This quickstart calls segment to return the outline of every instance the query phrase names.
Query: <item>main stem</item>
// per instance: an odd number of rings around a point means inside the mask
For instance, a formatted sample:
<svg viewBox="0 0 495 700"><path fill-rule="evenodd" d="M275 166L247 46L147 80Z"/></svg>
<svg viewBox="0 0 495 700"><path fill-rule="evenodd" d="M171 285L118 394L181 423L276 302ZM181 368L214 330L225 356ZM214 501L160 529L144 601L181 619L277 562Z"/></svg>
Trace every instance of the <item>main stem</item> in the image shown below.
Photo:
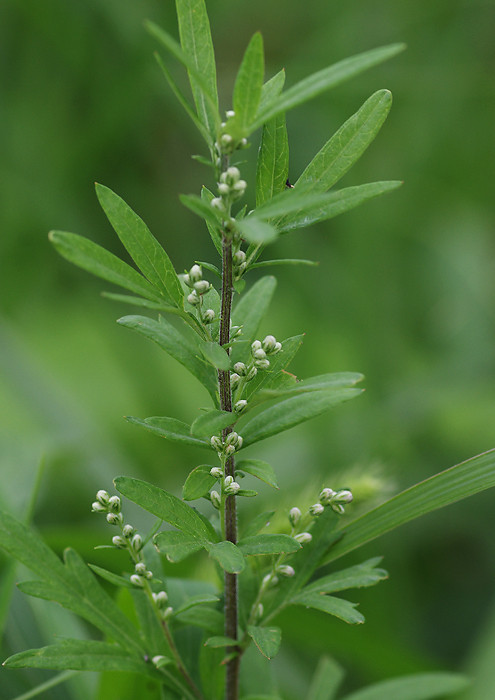
<svg viewBox="0 0 495 700"><path fill-rule="evenodd" d="M222 239L222 286L221 309L219 340L221 346L230 343L230 326L233 290L232 255L232 240L224 233ZM237 641L238 613L238 598L237 575L225 572L225 635ZM224 517L225 533L226 540L236 544L237 540L237 528L236 499L234 494L226 497ZM227 664L226 673L226 700L238 700L240 657L237 653ZM219 370L218 375L220 395L220 405L222 410L232 412L232 397L229 370ZM225 475L235 477L235 464L234 457L230 456L226 461L225 468ZM232 431L230 427L223 430L223 439ZM238 651L237 647L231 647L229 651Z"/></svg>

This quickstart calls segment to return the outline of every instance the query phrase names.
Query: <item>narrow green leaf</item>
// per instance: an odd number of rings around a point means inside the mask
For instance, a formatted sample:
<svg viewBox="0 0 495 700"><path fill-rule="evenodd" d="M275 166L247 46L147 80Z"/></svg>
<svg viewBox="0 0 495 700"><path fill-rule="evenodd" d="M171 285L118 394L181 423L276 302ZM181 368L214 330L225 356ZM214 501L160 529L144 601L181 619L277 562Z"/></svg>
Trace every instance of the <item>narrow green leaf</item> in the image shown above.
<svg viewBox="0 0 495 700"><path fill-rule="evenodd" d="M237 545L246 556L276 554L284 553L289 554L296 552L301 549L301 545L291 536L282 534L269 534L259 534L244 538L239 541Z"/></svg>
<svg viewBox="0 0 495 700"><path fill-rule="evenodd" d="M415 518L495 486L495 449L492 449L446 470L408 489L348 524L342 529L342 538L321 561L322 565L334 560L345 554Z"/></svg>
<svg viewBox="0 0 495 700"><path fill-rule="evenodd" d="M79 671L65 671L51 677L48 681L39 684L26 692L13 698L13 700L32 700L32 698L38 697L42 694L62 683L66 682L75 676L79 675Z"/></svg>
<svg viewBox="0 0 495 700"><path fill-rule="evenodd" d="M282 69L270 79L263 84L261 94L261 98L259 108L259 112L260 112L277 97L279 96L283 89L285 82L286 75L285 73L285 69Z"/></svg>
<svg viewBox="0 0 495 700"><path fill-rule="evenodd" d="M224 636L215 636L207 639L204 643L205 646L210 647L216 648L234 646L238 644L237 640Z"/></svg>
<svg viewBox="0 0 495 700"><path fill-rule="evenodd" d="M263 128L261 142L257 160L256 185L256 203L257 207L268 201L274 196L285 189L288 174L289 162L289 150L285 114L281 113L266 123ZM282 73L282 79L275 83L274 90L279 90L278 94L272 93L273 98L282 91L286 73Z"/></svg>
<svg viewBox="0 0 495 700"><path fill-rule="evenodd" d="M364 375L352 372L339 372L320 375L295 382L295 383L275 389L265 388L260 392L261 398L266 399L275 398L278 396L289 396L314 391L328 390L346 388L351 388L364 379Z"/></svg>
<svg viewBox="0 0 495 700"><path fill-rule="evenodd" d="M360 395L362 391L358 389L342 389L330 391L326 390L312 392L294 396L283 400L262 410L244 424L239 426L238 432L242 435L245 447L259 441L291 428L323 413L341 403Z"/></svg>
<svg viewBox="0 0 495 700"><path fill-rule="evenodd" d="M178 19L180 40L183 51L192 65L188 65L188 70L191 87L199 118L212 136L216 135L219 120L215 57L208 17L204 0L176 0L176 6ZM199 74L202 80L197 80Z"/></svg>
<svg viewBox="0 0 495 700"><path fill-rule="evenodd" d="M197 606L210 603L215 603L220 601L219 597L212 594L199 594L190 597L178 608L174 612L175 615L179 614Z"/></svg>
<svg viewBox="0 0 495 700"><path fill-rule="evenodd" d="M303 593L308 592L323 593L327 594L354 588L368 587L388 578L388 573L383 569L376 568L376 565L381 561L381 557L375 557L361 564L324 576L309 584L303 589Z"/></svg>
<svg viewBox="0 0 495 700"><path fill-rule="evenodd" d="M191 435L198 437L210 437L217 434L223 429L234 424L237 419L237 415L233 413L229 412L213 409L201 414L191 425Z"/></svg>
<svg viewBox="0 0 495 700"><path fill-rule="evenodd" d="M279 489L275 473L271 465L261 460L251 459L246 459L236 463L236 469L248 473L266 483L274 488Z"/></svg>
<svg viewBox="0 0 495 700"><path fill-rule="evenodd" d="M166 555L171 562L179 562L203 548L202 542L185 532L177 531L165 531L157 534L154 539L154 543L162 554Z"/></svg>
<svg viewBox="0 0 495 700"><path fill-rule="evenodd" d="M243 531L243 537L246 538L257 534L260 530L269 525L271 519L275 512L276 511L267 511L261 513L257 515L249 521L246 527Z"/></svg>
<svg viewBox="0 0 495 700"><path fill-rule="evenodd" d="M128 416L125 417L128 422L141 427L159 436L174 442L182 443L194 446L210 448L210 444L208 440L191 436L190 431L190 426L176 419L167 417L151 417L144 419Z"/></svg>
<svg viewBox="0 0 495 700"><path fill-rule="evenodd" d="M277 627L262 627L250 625L247 629L249 635L262 655L269 659L273 658L277 653L280 647L281 641L281 630Z"/></svg>
<svg viewBox="0 0 495 700"><path fill-rule="evenodd" d="M309 607L328 613L340 619L349 624L360 624L365 622L364 616L355 609L356 605L346 600L327 595L322 595L318 593L305 593L303 592L291 601L294 604Z"/></svg>
<svg viewBox="0 0 495 700"><path fill-rule="evenodd" d="M133 589L133 585L130 580L123 577L96 565L88 564L89 568L100 577L116 586L121 587Z"/></svg>
<svg viewBox="0 0 495 700"><path fill-rule="evenodd" d="M202 541L207 540L215 541L217 537L213 527L204 521L195 510L173 495L145 481L128 477L117 477L114 481L115 486L120 493L166 522L189 535Z"/></svg>
<svg viewBox="0 0 495 700"><path fill-rule="evenodd" d="M470 683L469 679L459 674L443 672L435 673L416 674L399 678L389 679L352 693L342 700L430 700L434 698L441 697L460 692L468 687Z"/></svg>
<svg viewBox="0 0 495 700"><path fill-rule="evenodd" d="M203 356L214 368L226 371L230 368L230 359L225 349L215 342L207 342L202 344L200 348Z"/></svg>
<svg viewBox="0 0 495 700"><path fill-rule="evenodd" d="M340 84L366 70L398 54L405 48L404 44L393 44L368 51L343 60L311 75L290 88L260 109L252 128L257 128L273 117L311 99L317 95Z"/></svg>
<svg viewBox="0 0 495 700"><path fill-rule="evenodd" d="M222 249L222 237L220 231L219 222L208 219L205 219L208 231L215 247L221 258L223 254ZM205 202L210 206L211 201L215 196L209 189L203 186L201 190L201 199Z"/></svg>
<svg viewBox="0 0 495 700"><path fill-rule="evenodd" d="M160 297L156 289L140 274L126 263L94 242L76 234L59 231L51 231L49 235L50 240L58 252L68 261L93 274L108 281L154 301L160 301Z"/></svg>
<svg viewBox="0 0 495 700"><path fill-rule="evenodd" d="M200 465L191 471L186 480L183 487L183 499L187 501L195 500L206 495L216 482L218 479L210 474L211 466L209 465Z"/></svg>
<svg viewBox="0 0 495 700"><path fill-rule="evenodd" d="M272 242L278 238L279 233L275 227L268 223L259 219L255 216L251 216L237 222L237 228L241 231L242 237L252 244L261 245L266 245Z"/></svg>
<svg viewBox="0 0 495 700"><path fill-rule="evenodd" d="M318 266L320 264L318 262L305 259L275 259L273 260L266 260L254 263L250 265L250 269L255 269L267 267L271 266L290 265Z"/></svg>
<svg viewBox="0 0 495 700"><path fill-rule="evenodd" d="M131 295L114 293L103 291L101 296L115 301L132 305L169 313L176 315L181 315L182 312L176 307L170 306L161 301L153 301L139 297L136 297Z"/></svg>
<svg viewBox="0 0 495 700"><path fill-rule="evenodd" d="M229 573L236 574L240 573L245 567L245 561L244 556L240 550L231 541L224 541L213 544L209 544L205 545L210 557L217 561L222 568Z"/></svg>
<svg viewBox="0 0 495 700"><path fill-rule="evenodd" d="M148 279L160 292L167 299L174 305L183 308L183 296L182 287L168 255L151 233L146 225L138 215L116 194L108 188L97 183L96 192L100 203L113 228L138 267Z"/></svg>
<svg viewBox="0 0 495 700"><path fill-rule="evenodd" d="M179 196L181 203L198 216L203 219L212 227L218 229L221 224L221 219L219 215L218 210L213 207L206 198L191 194L192 195L185 195L183 194Z"/></svg>
<svg viewBox="0 0 495 700"><path fill-rule="evenodd" d="M235 81L233 96L233 108L235 112L235 121L246 137L249 133L249 128L255 117L260 103L264 73L264 63L263 40L261 35L258 31L253 36L246 50Z"/></svg>
<svg viewBox="0 0 495 700"><path fill-rule="evenodd" d="M360 157L374 139L384 122L390 110L392 103L392 94L387 90L379 90L373 94L355 114L345 122L316 155L303 172L295 184L297 188L302 188L306 191L328 191L345 174Z"/></svg>
<svg viewBox="0 0 495 700"><path fill-rule="evenodd" d="M215 401L218 388L216 372L213 368L199 357L206 343L199 338L194 337L195 343L187 336L161 316L158 321L144 316L136 315L130 315L118 319L117 323L125 327L140 333L154 342L182 365L202 383Z"/></svg>
<svg viewBox="0 0 495 700"><path fill-rule="evenodd" d="M239 497L254 497L258 495L258 494L259 493L254 490L250 489L244 489L240 488L236 495Z"/></svg>
<svg viewBox="0 0 495 700"><path fill-rule="evenodd" d="M343 679L344 675L343 669L336 661L328 656L321 657L311 683L311 685L305 700L334 700L339 687Z"/></svg>
<svg viewBox="0 0 495 700"><path fill-rule="evenodd" d="M255 338L258 328L267 310L276 286L276 279L272 276L266 276L257 281L241 298L233 310L232 319L233 325L242 325L242 342L234 343L231 353L232 365L239 361L246 361L250 355L250 347L251 343Z"/></svg>
<svg viewBox="0 0 495 700"><path fill-rule="evenodd" d="M37 649L28 650L11 656L4 662L4 666L11 668L22 668L26 667L61 670L69 669L81 671L121 671L137 673L159 679L160 676L152 664L147 664L142 657L130 654L117 645L99 641L71 639L64 639L56 644Z"/></svg>

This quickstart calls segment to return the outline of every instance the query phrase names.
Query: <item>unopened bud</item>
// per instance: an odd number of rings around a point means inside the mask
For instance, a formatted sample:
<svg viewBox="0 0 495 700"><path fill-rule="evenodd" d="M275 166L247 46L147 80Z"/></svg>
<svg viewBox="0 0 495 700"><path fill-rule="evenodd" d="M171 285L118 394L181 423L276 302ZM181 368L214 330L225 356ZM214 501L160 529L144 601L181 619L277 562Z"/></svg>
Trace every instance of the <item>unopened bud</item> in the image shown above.
<svg viewBox="0 0 495 700"><path fill-rule="evenodd" d="M266 352L261 348L253 350L252 354L256 361L257 360L261 360L266 359Z"/></svg>
<svg viewBox="0 0 495 700"><path fill-rule="evenodd" d="M235 388L236 387L240 380L240 375L237 373L231 373L230 377L231 387L231 388Z"/></svg>
<svg viewBox="0 0 495 700"><path fill-rule="evenodd" d="M236 362L234 365L234 369L237 374L241 376L245 375L246 373L246 367L245 363L241 362Z"/></svg>
<svg viewBox="0 0 495 700"><path fill-rule="evenodd" d="M139 575L144 576L146 572L146 566L144 562L139 562L135 564L135 573Z"/></svg>
<svg viewBox="0 0 495 700"><path fill-rule="evenodd" d="M236 451L236 447L233 445L226 445L224 449L224 454L228 457L232 456L235 452Z"/></svg>
<svg viewBox="0 0 495 700"><path fill-rule="evenodd" d="M330 507L331 507L334 512L340 515L343 515L345 512L344 506L342 504L336 503L332 503Z"/></svg>
<svg viewBox="0 0 495 700"><path fill-rule="evenodd" d="M217 467L212 467L210 471L210 475L216 478L220 478L223 476L223 472L221 468Z"/></svg>
<svg viewBox="0 0 495 700"><path fill-rule="evenodd" d="M103 505L100 502L96 501L92 503L92 512L107 512L107 507Z"/></svg>
<svg viewBox="0 0 495 700"><path fill-rule="evenodd" d="M246 261L246 254L244 251L240 250L233 255L233 262L235 266L237 266Z"/></svg>
<svg viewBox="0 0 495 700"><path fill-rule="evenodd" d="M229 475L225 477L224 482L224 486L226 487L233 483L234 481L234 477L230 475Z"/></svg>
<svg viewBox="0 0 495 700"><path fill-rule="evenodd" d="M137 552L141 550L143 546L143 542L142 538L139 534L135 534L132 538L131 543L132 549Z"/></svg>
<svg viewBox="0 0 495 700"><path fill-rule="evenodd" d="M237 183L239 181L240 177L240 172L238 168L234 166L230 166L225 172L226 176L226 180L233 184Z"/></svg>
<svg viewBox="0 0 495 700"><path fill-rule="evenodd" d="M119 513L115 513L111 512L107 514L106 518L108 523L112 525L122 524L122 515Z"/></svg>
<svg viewBox="0 0 495 700"><path fill-rule="evenodd" d="M295 571L293 567L289 565L282 565L277 567L276 571L281 575L287 577L291 577L295 575Z"/></svg>
<svg viewBox="0 0 495 700"><path fill-rule="evenodd" d="M348 489L343 489L336 492L333 499L333 503L343 503L341 504L349 503L353 501L353 496L352 492Z"/></svg>
<svg viewBox="0 0 495 700"><path fill-rule="evenodd" d="M249 381L253 379L257 374L257 367L255 366L253 366L249 371L246 376L246 380Z"/></svg>
<svg viewBox="0 0 495 700"><path fill-rule="evenodd" d="M313 505L309 507L309 513L314 516L317 516L322 515L320 514L324 512L324 507L322 504L318 503Z"/></svg>
<svg viewBox="0 0 495 700"><path fill-rule="evenodd" d="M161 592L155 593L152 594L155 604L160 608L164 608L166 604L168 601L168 596L166 592L162 590Z"/></svg>
<svg viewBox="0 0 495 700"><path fill-rule="evenodd" d="M230 329L230 338L233 339L241 335L242 335L242 325L238 326L239 325L232 325Z"/></svg>
<svg viewBox="0 0 495 700"><path fill-rule="evenodd" d="M218 184L218 191L221 195L225 196L229 194L230 192L230 188L228 184L222 182Z"/></svg>
<svg viewBox="0 0 495 700"><path fill-rule="evenodd" d="M196 264L191 267L191 268L189 272L189 277L192 282L197 282L201 280L202 278L202 270L200 265Z"/></svg>
<svg viewBox="0 0 495 700"><path fill-rule="evenodd" d="M289 512L289 519L292 525L296 526L300 520L302 515L301 510L297 507L293 507Z"/></svg>
<svg viewBox="0 0 495 700"><path fill-rule="evenodd" d="M308 532L303 532L294 536L294 539L301 544L305 544L311 542L312 538L312 534Z"/></svg>
<svg viewBox="0 0 495 700"><path fill-rule="evenodd" d="M188 303L194 306L198 305L200 303L200 299L195 289L192 293L187 296L187 299Z"/></svg>
<svg viewBox="0 0 495 700"><path fill-rule="evenodd" d="M224 204L222 198L218 197L216 197L211 200L210 205L214 208L216 208L222 210L224 209Z"/></svg>
<svg viewBox="0 0 495 700"><path fill-rule="evenodd" d="M152 658L152 662L157 669L161 668L161 667L169 664L170 663L170 659L162 655L157 655Z"/></svg>
<svg viewBox="0 0 495 700"><path fill-rule="evenodd" d="M203 317L203 321L205 324L212 323L215 319L215 311L212 309L208 309L204 312Z"/></svg>
<svg viewBox="0 0 495 700"><path fill-rule="evenodd" d="M256 619L261 619L264 613L264 607L262 603L259 603L256 609L256 614L255 612Z"/></svg>
<svg viewBox="0 0 495 700"><path fill-rule="evenodd" d="M234 404L234 410L236 413L240 413L246 409L247 405L247 400L241 399Z"/></svg>
<svg viewBox="0 0 495 700"><path fill-rule="evenodd" d="M172 607L168 607L163 611L162 616L164 620L168 619L173 613L173 609Z"/></svg>
<svg viewBox="0 0 495 700"><path fill-rule="evenodd" d="M260 369L268 369L268 368L270 365L270 361L267 359L258 359L260 360L255 360L256 367L258 367Z"/></svg>
<svg viewBox="0 0 495 700"><path fill-rule="evenodd" d="M113 545L119 548L126 548L127 544L124 538L120 536L113 536L112 541Z"/></svg>
<svg viewBox="0 0 495 700"><path fill-rule="evenodd" d="M239 491L241 487L240 486L237 482L233 481L229 484L230 485L225 486L224 492L228 495L234 495Z"/></svg>
<svg viewBox="0 0 495 700"><path fill-rule="evenodd" d="M262 346L266 353L271 353L275 347L276 343L276 338L272 335L267 335L262 342Z"/></svg>
<svg viewBox="0 0 495 700"><path fill-rule="evenodd" d="M227 146L231 143L233 139L231 135L226 133L220 137L220 141L223 146Z"/></svg>
<svg viewBox="0 0 495 700"><path fill-rule="evenodd" d="M228 445L237 445L239 441L240 437L237 432L233 431L226 436L225 443Z"/></svg>
<svg viewBox="0 0 495 700"><path fill-rule="evenodd" d="M123 535L126 537L130 537L134 534L135 530L130 524L126 524L123 528Z"/></svg>
<svg viewBox="0 0 495 700"><path fill-rule="evenodd" d="M226 117L229 118L233 118L235 115L235 111L233 110L227 110L226 113Z"/></svg>
<svg viewBox="0 0 495 700"><path fill-rule="evenodd" d="M217 491L213 490L210 493L210 497L212 505L217 509L219 509L221 505L221 499L220 495Z"/></svg>
<svg viewBox="0 0 495 700"><path fill-rule="evenodd" d="M324 488L321 492L319 496L320 503L324 504L325 505L329 504L332 499L333 499L335 495L335 491L334 491L330 488Z"/></svg>
<svg viewBox="0 0 495 700"><path fill-rule="evenodd" d="M251 345L251 349L253 353L257 350L262 349L262 345L261 341L257 340L254 340Z"/></svg>
<svg viewBox="0 0 495 700"><path fill-rule="evenodd" d="M213 448L218 452L222 451L223 447L223 443L220 437L216 436L212 436L210 439L210 443Z"/></svg>
<svg viewBox="0 0 495 700"><path fill-rule="evenodd" d="M117 496L113 496L109 498L108 505L111 512L116 513L120 513L121 507L121 501L119 497Z"/></svg>
<svg viewBox="0 0 495 700"><path fill-rule="evenodd" d="M211 289L211 284L206 280L200 280L194 283L194 288L198 295L202 295L209 291L210 287Z"/></svg>
<svg viewBox="0 0 495 700"><path fill-rule="evenodd" d="M98 490L97 494L96 495L96 500L103 505L107 505L110 497L109 496L108 492L104 490Z"/></svg>
<svg viewBox="0 0 495 700"><path fill-rule="evenodd" d="M140 576L136 574L133 574L130 576L130 580L133 585L137 587L143 587L144 585L144 580Z"/></svg>

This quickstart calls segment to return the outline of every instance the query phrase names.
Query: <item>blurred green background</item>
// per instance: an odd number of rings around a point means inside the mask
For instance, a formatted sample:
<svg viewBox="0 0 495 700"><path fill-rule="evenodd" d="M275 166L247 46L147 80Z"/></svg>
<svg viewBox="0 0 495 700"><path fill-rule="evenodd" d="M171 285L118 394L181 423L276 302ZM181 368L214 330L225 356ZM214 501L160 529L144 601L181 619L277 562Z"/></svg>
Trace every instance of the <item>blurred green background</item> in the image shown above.
<svg viewBox="0 0 495 700"><path fill-rule="evenodd" d="M317 268L277 268L278 294L262 330L283 338L303 331L308 335L292 370L301 376L351 369L366 374L366 395L334 412L265 443L251 453L272 462L280 478L281 494L263 492L260 499L281 509L310 500L322 485L352 484L364 506L495 445L495 260L493 198L495 5L485 0L302 2L295 0L208 1L216 48L222 106L228 110L234 75L250 35L257 29L264 34L268 77L285 66L288 85L336 60L383 44L406 41L407 52L287 115L294 181L321 145L376 90L387 86L394 94L393 109L379 137L339 186L386 179L404 179L399 191L329 222L283 238L267 256L308 257L321 262ZM89 509L96 488L111 488L112 477L122 473L148 478L176 490L202 454L163 442L126 424L122 415L172 415L188 421L207 400L184 370L150 344L115 324L115 319L135 310L99 297L106 285L61 260L46 241L52 227L84 234L121 256L121 246L98 206L92 185L96 179L115 190L142 215L181 272L196 259L215 261L216 252L197 218L181 207L177 196L212 184L209 171L189 157L205 149L164 82L152 54L157 47L141 26L148 17L176 34L174 2L168 0L5 0L0 5L0 441L1 505L22 516L42 458L45 464L33 520L57 551L71 544L91 561L101 563L102 555L91 549L110 535ZM494 494L489 492L424 519L368 546L358 559L382 553L392 578L375 589L355 593L368 624L354 629L309 611L288 614L281 620L287 645L275 662L287 700L301 698L319 653L331 653L348 671L347 688L408 672L436 669L473 669L477 682L467 699L483 700L494 697L495 594ZM76 624L58 610L14 595L1 654L47 643ZM13 698L50 674L1 671L2 698ZM93 697L92 677L45 693L49 700ZM246 173L253 173L256 144L247 155ZM148 522L136 513L133 521L145 527Z"/></svg>

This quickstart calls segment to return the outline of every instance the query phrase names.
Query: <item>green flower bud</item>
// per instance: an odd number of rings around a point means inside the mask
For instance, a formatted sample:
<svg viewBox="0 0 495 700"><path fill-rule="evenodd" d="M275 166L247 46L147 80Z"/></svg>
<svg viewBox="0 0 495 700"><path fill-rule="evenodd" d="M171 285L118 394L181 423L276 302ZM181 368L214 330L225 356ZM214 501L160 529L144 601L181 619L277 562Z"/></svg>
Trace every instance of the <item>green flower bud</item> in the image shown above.
<svg viewBox="0 0 495 700"><path fill-rule="evenodd" d="M215 311L212 309L208 309L204 312L203 317L203 322L206 324L212 323L215 319Z"/></svg>
<svg viewBox="0 0 495 700"><path fill-rule="evenodd" d="M210 443L213 448L218 452L221 452L223 448L223 443L220 437L216 436L212 436L210 439Z"/></svg>
<svg viewBox="0 0 495 700"><path fill-rule="evenodd" d="M335 495L335 491L334 491L330 488L324 488L321 492L319 496L320 503L324 505L328 505Z"/></svg>
<svg viewBox="0 0 495 700"><path fill-rule="evenodd" d="M234 365L234 369L237 374L243 377L246 373L246 367L245 363L241 362L236 362Z"/></svg>
<svg viewBox="0 0 495 700"><path fill-rule="evenodd" d="M246 255L244 251L240 250L233 255L233 264L236 266L240 265L246 261Z"/></svg>
<svg viewBox="0 0 495 700"><path fill-rule="evenodd" d="M115 525L122 524L123 519L121 514L119 513L115 513L111 512L107 514L106 518L108 523L112 525Z"/></svg>
<svg viewBox="0 0 495 700"><path fill-rule="evenodd" d="M210 471L210 475L215 477L216 478L220 478L223 476L223 472L221 468L217 467L212 467Z"/></svg>
<svg viewBox="0 0 495 700"><path fill-rule="evenodd" d="M311 506L310 505L309 512L310 514L315 517L319 515L324 512L324 507L322 504L318 503Z"/></svg>
<svg viewBox="0 0 495 700"><path fill-rule="evenodd" d="M330 507L336 513L340 515L343 515L345 512L344 506L342 504L336 503L332 503Z"/></svg>
<svg viewBox="0 0 495 700"><path fill-rule="evenodd" d="M131 542L131 546L132 548L135 552L139 552L142 548L143 546L143 542L142 538L139 534L135 534L132 538Z"/></svg>
<svg viewBox="0 0 495 700"><path fill-rule="evenodd" d="M234 410L236 413L240 413L246 409L247 405L247 400L241 399L234 404Z"/></svg>
<svg viewBox="0 0 495 700"><path fill-rule="evenodd" d="M228 457L232 456L235 452L236 451L236 447L235 446L231 444L232 445L226 445L224 449L224 452L227 457Z"/></svg>
<svg viewBox="0 0 495 700"><path fill-rule="evenodd" d="M295 575L295 571L293 567L289 565L281 565L276 568L277 573L278 573L283 576L287 577L291 577Z"/></svg>
<svg viewBox="0 0 495 700"><path fill-rule="evenodd" d="M221 499L220 495L217 491L213 490L210 493L210 497L212 505L217 509L219 509L221 505Z"/></svg>
<svg viewBox="0 0 495 700"><path fill-rule="evenodd" d="M311 533L307 532L303 532L294 536L294 539L302 545L311 542L312 538L312 537Z"/></svg>
<svg viewBox="0 0 495 700"><path fill-rule="evenodd" d="M123 528L123 533L124 537L128 538L132 536L134 534L135 530L130 524L126 524Z"/></svg>
<svg viewBox="0 0 495 700"><path fill-rule="evenodd" d="M112 544L118 548L124 549L128 546L124 538L120 536L114 536L112 539Z"/></svg>
<svg viewBox="0 0 495 700"><path fill-rule="evenodd" d="M246 380L249 381L254 378L257 374L257 367L255 366L253 366L249 371L246 376Z"/></svg>
<svg viewBox="0 0 495 700"><path fill-rule="evenodd" d="M163 590L157 593L152 593L153 599L158 608L163 608L165 607L167 602L168 602L168 596L166 592Z"/></svg>
<svg viewBox="0 0 495 700"><path fill-rule="evenodd" d="M228 445L232 445L237 446L237 445L239 441L240 437L237 432L233 431L226 436L225 443Z"/></svg>
<svg viewBox="0 0 495 700"><path fill-rule="evenodd" d="M233 481L228 485L226 486L225 487L224 491L226 495L234 495L239 491L241 487L240 486L237 482Z"/></svg>

